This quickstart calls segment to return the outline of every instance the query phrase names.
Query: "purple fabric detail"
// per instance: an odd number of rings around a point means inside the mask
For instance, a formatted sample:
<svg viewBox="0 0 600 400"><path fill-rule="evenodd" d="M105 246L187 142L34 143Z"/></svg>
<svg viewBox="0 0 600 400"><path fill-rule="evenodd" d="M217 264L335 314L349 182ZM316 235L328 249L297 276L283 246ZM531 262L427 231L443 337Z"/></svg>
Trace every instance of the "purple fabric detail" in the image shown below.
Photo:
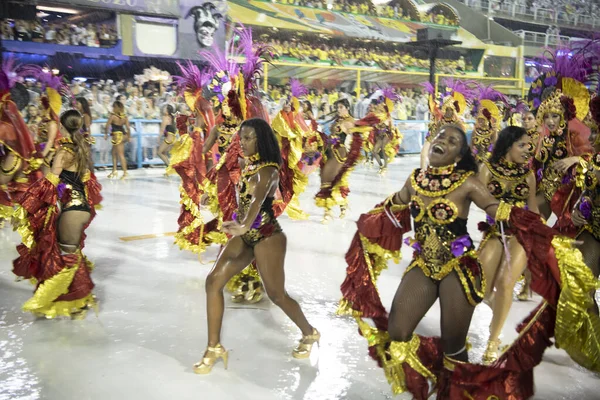
<svg viewBox="0 0 600 400"><path fill-rule="evenodd" d="M420 243L416 241L414 241L410 238L408 237L404 239L404 243L408 246L412 247L414 250L420 253L422 249ZM412 241L412 245L411 243Z"/></svg>
<svg viewBox="0 0 600 400"><path fill-rule="evenodd" d="M489 151L487 152L492 152L493 150L493 144L490 144L487 150Z"/></svg>
<svg viewBox="0 0 600 400"><path fill-rule="evenodd" d="M459 237L452 242L451 245L451 250L452 254L456 257L461 257L470 246L471 248L472 242L468 235L464 235L464 236Z"/></svg>
<svg viewBox="0 0 600 400"><path fill-rule="evenodd" d="M496 220L488 215L486 215L486 222L490 225L494 225L496 221L494 221Z"/></svg>
<svg viewBox="0 0 600 400"><path fill-rule="evenodd" d="M46 143L44 142L39 144L41 152L42 151L45 149L46 145Z"/></svg>
<svg viewBox="0 0 600 400"><path fill-rule="evenodd" d="M221 157L221 155L217 153L215 156L217 163L218 163Z"/></svg>
<svg viewBox="0 0 600 400"><path fill-rule="evenodd" d="M535 109L539 107L541 103L541 100L539 98L535 98L533 102L533 106L534 106L533 108Z"/></svg>
<svg viewBox="0 0 600 400"><path fill-rule="evenodd" d="M565 184L567 184L571 182L573 177L572 178L571 174L567 173L562 179L561 183L564 185Z"/></svg>
<svg viewBox="0 0 600 400"><path fill-rule="evenodd" d="M251 226L251 229L256 229L260 228L262 220L262 215L260 214L258 214L255 220ZM232 215L232 219L233 221L237 221L238 214L236 213L238 212L234 212Z"/></svg>
<svg viewBox="0 0 600 400"><path fill-rule="evenodd" d="M64 194L66 188L66 184L61 182L62 183L59 183L57 187L58 197L61 198Z"/></svg>
<svg viewBox="0 0 600 400"><path fill-rule="evenodd" d="M540 181L542 180L543 176L543 168L539 168L536 172L537 180Z"/></svg>
<svg viewBox="0 0 600 400"><path fill-rule="evenodd" d="M331 146L335 146L339 144L340 143L340 139L336 137L330 137L329 139L328 137L328 142Z"/></svg>
<svg viewBox="0 0 600 400"><path fill-rule="evenodd" d="M579 209L585 219L588 220L592 217L592 205L590 201L586 198L584 198L581 202L579 206Z"/></svg>

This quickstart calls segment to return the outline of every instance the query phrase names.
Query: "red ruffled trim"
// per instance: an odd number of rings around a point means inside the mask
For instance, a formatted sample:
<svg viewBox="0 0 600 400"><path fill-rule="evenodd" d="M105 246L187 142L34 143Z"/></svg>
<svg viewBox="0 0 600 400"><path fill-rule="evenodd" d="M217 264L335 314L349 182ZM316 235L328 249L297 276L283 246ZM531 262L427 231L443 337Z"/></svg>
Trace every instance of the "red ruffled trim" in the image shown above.
<svg viewBox="0 0 600 400"><path fill-rule="evenodd" d="M361 234L372 243L378 245L387 251L399 251L402 244L402 235L411 230L409 209L405 209L396 213L396 217L402 223L403 229L396 228L384 212L370 214L362 214L357 222L358 230L345 257L348 266L346 278L340 287L344 299L348 301L353 310L361 312L362 316L366 318L372 318L378 329L387 330L387 312L380 299L375 283L371 279L369 267L365 258L366 253L360 238Z"/></svg>
<svg viewBox="0 0 600 400"><path fill-rule="evenodd" d="M65 268L78 267L70 286L68 292L58 297L55 301L70 301L84 298L90 294L94 286L91 277L91 270L82 254L71 254L61 255L57 237L57 223L59 215L56 206L58 196L56 187L48 179L44 178L37 183L31 186L22 198L21 205L28 213L27 219L34 238L34 246L30 249L23 244L17 246L19 257L13 261L13 272L18 276L26 279L35 278L39 284L53 277ZM86 187L91 216L90 220L84 228L84 233L96 214L94 207L100 204L102 198L100 194L101 186L92 172L89 179L83 183ZM83 232L79 249L83 249L86 236Z"/></svg>

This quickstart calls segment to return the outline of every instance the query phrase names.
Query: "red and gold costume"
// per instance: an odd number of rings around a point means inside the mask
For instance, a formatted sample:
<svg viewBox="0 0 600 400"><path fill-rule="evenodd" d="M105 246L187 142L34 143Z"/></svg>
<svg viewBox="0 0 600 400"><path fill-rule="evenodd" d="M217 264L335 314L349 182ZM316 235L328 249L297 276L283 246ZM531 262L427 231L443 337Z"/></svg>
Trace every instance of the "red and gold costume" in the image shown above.
<svg viewBox="0 0 600 400"><path fill-rule="evenodd" d="M463 116L466 111L468 105L472 100L475 95L473 89L463 82L450 80L445 80L441 83L446 86L446 90L444 94L436 93L434 86L427 82L422 85L429 94L429 99L430 123L428 128L428 132L425 138L430 143L442 126L452 124L460 126L465 131Z"/></svg>
<svg viewBox="0 0 600 400"><path fill-rule="evenodd" d="M308 218L308 214L301 210L299 202L299 195L303 193L308 183L308 177L303 171L303 154L305 138L309 135L311 128L307 126L303 118L299 101L299 98L307 93L307 91L298 80L290 79L291 92L291 96L288 100L288 104L290 111L281 110L274 118L272 122L272 128L279 142L283 161L281 169L285 177L291 177L291 182L284 182L284 186L291 186L293 192L293 196L287 203L286 212L290 218L298 220Z"/></svg>
<svg viewBox="0 0 600 400"><path fill-rule="evenodd" d="M202 89L208 82L210 77L205 71L201 71L190 62L185 66L179 65L183 76L175 78L188 106L193 111L195 119L201 119L203 123L203 129L196 125L194 119L184 115L178 116L176 122L179 133L179 138L171 151L171 158L167 173L176 173L183 179L180 187L181 209L178 221L179 228L175 236L175 242L181 249L189 250L195 253L200 253L204 251L205 245L201 239L204 235L204 222L200 212L200 204L203 191L202 184L206 178L208 169L211 164L212 156L209 151L205 156L202 152L205 139L215 124L215 119L210 101L202 98Z"/></svg>
<svg viewBox="0 0 600 400"><path fill-rule="evenodd" d="M59 176L50 173L30 187L20 200L14 216L23 242L17 246L19 256L13 263L13 271L19 278L30 280L36 287L34 294L23 306L23 310L48 318L60 316L74 316L95 303L92 291L94 285L91 279L92 264L82 252L86 235L82 235L81 241L75 253L67 254L61 251L57 236L58 223L61 213L71 209L88 211L92 215L84 231L96 215L95 209L99 206L102 199L100 193L101 187L94 175L89 173L80 178L76 173L64 170ZM66 149L70 149L72 142L68 139L62 139L61 144Z"/></svg>
<svg viewBox="0 0 600 400"><path fill-rule="evenodd" d="M578 80L568 75L577 71L577 56L574 56L566 65L557 62L554 70L543 75L532 84L529 94L529 99L532 106L538 108L536 117L538 125L542 127L535 152L533 164L538 183L538 193L542 193L544 198L558 218L555 227L568 236L572 236L577 232L573 228L571 221L571 211L580 194L574 180L575 168L574 164L565 174L554 166L559 161L575 155L581 159L590 156L593 151L592 145L589 141L590 129L581 122L588 115L590 97L586 87ZM555 114L560 115L559 127L551 133L543 121L548 114ZM542 101L542 92L544 96Z"/></svg>
<svg viewBox="0 0 600 400"><path fill-rule="evenodd" d="M12 60L5 60L0 71L0 174L11 177L8 183L0 186L0 220L9 220L13 213L13 205L15 200L19 198L29 185L30 181L36 180L35 172L41 164L41 160L34 158L35 148L34 143L26 124L21 115L17 106L11 98L11 90L16 83L16 74ZM9 165L4 165L4 160L10 153L13 157L13 162Z"/></svg>
<svg viewBox="0 0 600 400"><path fill-rule="evenodd" d="M223 150L218 161L208 173L202 185L202 189L207 196L207 207L216 217L205 224L201 225L200 245L202 249L211 244L225 244L229 238L219 230L223 222L232 220L238 206L236 189L241 175L241 168L239 160L243 158L238 132L240 124L246 119L256 117L268 120L268 114L256 94L256 78L260 73L262 66L262 58L269 49L265 47L253 48L251 29L242 29L237 32L241 38L237 49L232 42L228 57L217 52L217 56L209 52L202 53L209 62L212 77L207 87L213 92L212 102L221 108L216 121L216 128L219 133L219 151ZM262 286L255 266L250 266L230 280L226 288L235 294L234 301L248 300L254 302L262 298ZM280 216L294 197L294 177L289 168L281 168L279 172L280 184L273 203L274 218ZM243 55L247 58L241 71L236 60L236 55Z"/></svg>
<svg viewBox="0 0 600 400"><path fill-rule="evenodd" d="M491 87L479 86L476 98L473 102L473 106L470 113L475 120L475 126L472 134L471 143L471 149L477 161L481 163L488 159L496 141L501 120L500 110L495 102L500 101L506 102L505 98L502 94Z"/></svg>
<svg viewBox="0 0 600 400"><path fill-rule="evenodd" d="M364 140L363 136L368 129L362 128L357 128L347 134L343 132L342 128L343 124L354 124L355 120L352 116L348 115L345 117L336 116L331 126L331 133L327 138L326 150L322 157L321 164L321 169L329 160L343 165L335 177L329 182L322 182L319 192L315 195L315 202L317 206L325 209L326 219L335 206L340 206L344 211L348 204L348 196L350 192L348 179L351 172L358 162L360 158L360 154ZM351 136L350 143L347 149L345 142L348 142L347 135Z"/></svg>
<svg viewBox="0 0 600 400"><path fill-rule="evenodd" d="M411 230L411 213L414 219L415 239L409 242L416 252L409 268L421 268L430 279L439 280L452 271L458 272L467 300L473 304L481 301L485 286L485 281L472 245L461 239L464 235L459 226L452 228L460 219L450 204L433 201L425 208L416 198L421 194L431 197L431 179L418 170L413 173L412 184L417 193L408 205L394 205L391 197L358 219L358 230L346 255L347 275L341 289L343 296L338 313L355 316L361 333L369 342L369 353L383 369L394 393L410 392L417 400L429 399L431 383L439 399L462 400L466 398L483 400L492 398L522 400L533 396L533 368L541 362L545 349L552 345L551 338L579 364L593 371L600 371L600 318L588 310L592 302L588 292L596 285L595 279L583 263L579 252L572 249L572 242L545 225L537 214L501 203L496 216L497 221L507 221L528 255L528 267L532 273L532 289L543 297L543 301L517 328L519 336L493 365L489 366L460 362L443 353L441 339L414 334L407 342L391 341L388 332L388 314L381 301L376 284L378 278L390 259L399 260L403 235ZM446 191L459 184L466 174L462 171L451 171L445 183L442 178L438 183ZM366 322L367 317L373 321L374 327Z"/></svg>

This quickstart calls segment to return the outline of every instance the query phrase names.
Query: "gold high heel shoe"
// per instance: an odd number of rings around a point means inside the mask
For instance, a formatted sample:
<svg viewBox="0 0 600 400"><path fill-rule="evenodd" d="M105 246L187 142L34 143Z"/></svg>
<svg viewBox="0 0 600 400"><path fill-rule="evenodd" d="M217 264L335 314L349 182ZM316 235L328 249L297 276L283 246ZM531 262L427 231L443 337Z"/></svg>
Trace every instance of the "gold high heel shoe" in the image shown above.
<svg viewBox="0 0 600 400"><path fill-rule="evenodd" d="M127 172L124 172L120 179L123 180L124 180L129 176Z"/></svg>
<svg viewBox="0 0 600 400"><path fill-rule="evenodd" d="M249 289L246 295L246 300L251 304L255 304L259 302L263 299L264 295L263 286L261 282L257 280L258 281L253 281L249 282Z"/></svg>
<svg viewBox="0 0 600 400"><path fill-rule="evenodd" d="M112 179L117 177L117 171L112 171L107 177L108 179Z"/></svg>
<svg viewBox="0 0 600 400"><path fill-rule="evenodd" d="M532 291L530 287L524 283L520 291L517 296L518 301L527 301L531 299L532 297Z"/></svg>
<svg viewBox="0 0 600 400"><path fill-rule="evenodd" d="M194 373L199 374L206 374L210 373L213 367L218 360L221 359L223 360L224 368L227 369L228 363L228 352L220 343L214 347L208 346L205 352L202 360L195 364L194 363L193 369Z"/></svg>
<svg viewBox="0 0 600 400"><path fill-rule="evenodd" d="M493 363L498 359L499 355L499 347L502 342L498 339L494 340L489 340L485 351L483 355L482 360L484 365L489 365Z"/></svg>
<svg viewBox="0 0 600 400"><path fill-rule="evenodd" d="M328 210L327 210L324 215L323 219L321 221L322 224L328 224L332 219L331 212Z"/></svg>
<svg viewBox="0 0 600 400"><path fill-rule="evenodd" d="M313 328L313 332L309 335L303 336L296 348L295 347L292 353L292 356L297 359L304 359L309 358L313 347L315 343L318 345L320 341L321 335L317 329Z"/></svg>

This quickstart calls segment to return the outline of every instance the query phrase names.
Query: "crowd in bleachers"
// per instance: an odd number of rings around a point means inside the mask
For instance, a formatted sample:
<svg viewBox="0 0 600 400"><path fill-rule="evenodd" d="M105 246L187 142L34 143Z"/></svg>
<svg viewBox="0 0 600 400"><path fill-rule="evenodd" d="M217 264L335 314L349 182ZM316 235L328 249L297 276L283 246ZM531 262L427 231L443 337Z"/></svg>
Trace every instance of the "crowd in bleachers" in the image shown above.
<svg viewBox="0 0 600 400"><path fill-rule="evenodd" d="M17 20L10 20L6 19L1 21L1 26L0 35L2 40L14 40L26 42L31 41L32 42L94 47L112 47L118 42L118 35L114 24L89 24L53 23L42 24L40 20L33 21Z"/></svg>
<svg viewBox="0 0 600 400"><path fill-rule="evenodd" d="M271 46L274 51L274 58L311 64L325 64L336 66L374 67L382 70L405 71L416 71L423 72L429 70L429 60L424 57L415 57L413 52L402 50L392 43L363 43L348 40L342 44L334 41L330 43L322 39L316 40L311 39L310 35L304 35L300 38L288 36L283 32L279 32L276 36L261 35L264 44ZM460 74L475 70L469 59L457 55L457 59L449 59L437 58L436 67L438 72L448 74Z"/></svg>

